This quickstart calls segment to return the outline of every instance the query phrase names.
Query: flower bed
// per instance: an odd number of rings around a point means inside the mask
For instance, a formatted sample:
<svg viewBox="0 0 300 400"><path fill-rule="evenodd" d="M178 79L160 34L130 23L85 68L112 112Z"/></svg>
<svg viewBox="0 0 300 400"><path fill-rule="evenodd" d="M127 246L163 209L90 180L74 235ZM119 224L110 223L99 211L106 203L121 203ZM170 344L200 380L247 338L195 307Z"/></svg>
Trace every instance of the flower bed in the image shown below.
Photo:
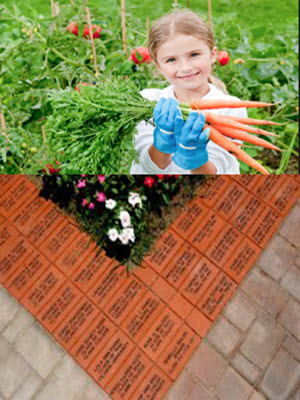
<svg viewBox="0 0 300 400"><path fill-rule="evenodd" d="M104 249L107 255L128 266L138 265L149 248L154 239L176 214L176 210L180 209L187 200L192 198L203 183L204 176L155 175L157 176L103 175L52 175L43 177L43 186L40 192L41 196L54 202L60 207L77 219L82 229L88 232L97 243L100 249Z"/></svg>

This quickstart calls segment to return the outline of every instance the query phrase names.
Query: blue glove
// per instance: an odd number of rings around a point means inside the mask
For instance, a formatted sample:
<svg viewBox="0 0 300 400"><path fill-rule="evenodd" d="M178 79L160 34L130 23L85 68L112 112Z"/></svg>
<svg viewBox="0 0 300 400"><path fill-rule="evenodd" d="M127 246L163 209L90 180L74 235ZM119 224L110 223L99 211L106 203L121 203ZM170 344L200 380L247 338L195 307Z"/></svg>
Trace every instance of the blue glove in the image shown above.
<svg viewBox="0 0 300 400"><path fill-rule="evenodd" d="M209 139L210 132L210 128L208 128L203 131L205 121L205 117L203 113L198 114L197 112L191 112L183 126L181 121L177 118L176 125L175 136L177 143L177 149L172 158L175 164L183 169L190 170L197 168L208 162L208 155L206 147Z"/></svg>
<svg viewBox="0 0 300 400"><path fill-rule="evenodd" d="M176 142L174 134L175 123L176 117L183 118L179 107L179 103L176 99L170 98L166 99L162 97L158 102L154 110L153 114L154 120L156 127L154 131L154 147L160 151L164 153L170 154L175 153L176 149Z"/></svg>

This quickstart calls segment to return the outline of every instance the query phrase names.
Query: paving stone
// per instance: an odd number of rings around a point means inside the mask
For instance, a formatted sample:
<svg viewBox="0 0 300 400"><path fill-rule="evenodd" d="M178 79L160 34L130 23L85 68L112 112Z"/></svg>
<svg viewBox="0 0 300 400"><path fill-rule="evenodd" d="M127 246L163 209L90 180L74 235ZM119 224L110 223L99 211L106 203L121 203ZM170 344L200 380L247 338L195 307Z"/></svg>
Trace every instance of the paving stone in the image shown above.
<svg viewBox="0 0 300 400"><path fill-rule="evenodd" d="M293 336L288 334L285 339L283 343L283 345L285 348L285 349L289 351L291 355L295 357L299 362L300 360L300 342L296 340Z"/></svg>
<svg viewBox="0 0 300 400"><path fill-rule="evenodd" d="M217 398L210 392L205 388L201 385L199 384L193 388L189 395L188 400L217 400Z"/></svg>
<svg viewBox="0 0 300 400"><path fill-rule="evenodd" d="M205 341L203 341L192 357L187 366L188 369L208 388L213 387L217 381L224 370L227 362L218 352Z"/></svg>
<svg viewBox="0 0 300 400"><path fill-rule="evenodd" d="M243 354L239 353L237 353L234 357L231 363L235 370L243 376L249 382L253 385L257 383L261 373L260 369L248 360Z"/></svg>
<svg viewBox="0 0 300 400"><path fill-rule="evenodd" d="M300 400L300 385L296 391L295 389L295 391L291 396L289 400Z"/></svg>
<svg viewBox="0 0 300 400"><path fill-rule="evenodd" d="M269 277L265 275L261 272L256 270L252 270L252 274L246 278L245 282L241 284L241 289L251 298L259 304L264 310L275 318L276 318L283 308L287 300L287 296L279 286L276 282L275 282Z"/></svg>
<svg viewBox="0 0 300 400"><path fill-rule="evenodd" d="M207 336L208 341L220 352L226 357L230 356L237 346L241 338L241 332L231 324L229 323L227 319L221 316L215 324L211 328Z"/></svg>
<svg viewBox="0 0 300 400"><path fill-rule="evenodd" d="M264 396L259 392L257 392L257 391L253 393L249 400L266 400Z"/></svg>
<svg viewBox="0 0 300 400"><path fill-rule="evenodd" d="M45 386L42 389L36 396L34 399L37 400L78 400L78 394L87 383L88 379L90 379L84 371L67 355L63 359L57 367Z"/></svg>
<svg viewBox="0 0 300 400"><path fill-rule="evenodd" d="M290 299L280 315L278 321L290 332L298 339L296 340L300 340L300 310L299 303L294 300L295 299Z"/></svg>
<svg viewBox="0 0 300 400"><path fill-rule="evenodd" d="M196 381L192 374L191 375L186 367L181 374L175 382L171 387L167 394L167 398L171 400L190 400L190 394L191 390L195 387L196 383Z"/></svg>
<svg viewBox="0 0 300 400"><path fill-rule="evenodd" d="M34 322L34 318L23 308L21 308L15 316L12 322L4 329L3 333L3 337L5 337L7 341L13 343L21 332L30 326Z"/></svg>
<svg viewBox="0 0 300 400"><path fill-rule="evenodd" d="M20 388L14 394L11 399L12 400L31 400L38 389L38 387L42 384L42 380L35 371L32 371Z"/></svg>
<svg viewBox="0 0 300 400"><path fill-rule="evenodd" d="M15 344L17 349L24 357L28 362L39 374L42 378L46 378L58 362L62 359L64 352L48 335L37 323L35 323L27 329L24 332L22 336Z"/></svg>
<svg viewBox="0 0 300 400"><path fill-rule="evenodd" d="M261 268L263 270L275 280L279 280L283 275L292 263L295 256L295 248L286 240L279 235L275 235L270 242L263 252L257 263Z"/></svg>
<svg viewBox="0 0 300 400"><path fill-rule="evenodd" d="M300 375L300 367L296 360L284 349L280 349L273 360L268 368L266 373L260 385L261 390L265 393L268 399L273 400L286 400L296 385Z"/></svg>
<svg viewBox="0 0 300 400"><path fill-rule="evenodd" d="M281 281L281 286L297 299L299 302L300 300L300 271L296 266L292 265L287 272L286 272Z"/></svg>
<svg viewBox="0 0 300 400"><path fill-rule="evenodd" d="M18 311L20 307L16 301L0 286L0 332L2 332L7 325L13 320Z"/></svg>
<svg viewBox="0 0 300 400"><path fill-rule="evenodd" d="M99 385L98 385L91 379L88 383L83 389L79 396L80 400L108 400L112 398L102 390Z"/></svg>
<svg viewBox="0 0 300 400"><path fill-rule="evenodd" d="M300 206L298 203L292 210L286 218L281 226L279 230L279 233L284 237L290 241L294 246L299 247L300 227Z"/></svg>
<svg viewBox="0 0 300 400"><path fill-rule="evenodd" d="M248 400L253 390L246 380L245 380L230 367L227 368L217 384L215 388L215 392L219 400Z"/></svg>
<svg viewBox="0 0 300 400"><path fill-rule="evenodd" d="M229 321L242 331L246 331L248 329L258 313L257 308L258 308L256 304L250 301L251 300L240 291L238 290L236 294L225 309L223 313Z"/></svg>
<svg viewBox="0 0 300 400"><path fill-rule="evenodd" d="M245 339L240 348L240 351L251 361L263 370L266 367L273 357L284 337L285 333L281 326L279 324L275 324L273 320L266 316L259 316L250 329Z"/></svg>
<svg viewBox="0 0 300 400"><path fill-rule="evenodd" d="M1 364L1 360L6 358L7 355L11 348L10 344L1 336L0 337L0 366Z"/></svg>
<svg viewBox="0 0 300 400"><path fill-rule="evenodd" d="M5 358L1 361L0 376L0 392L7 398L11 396L22 384L26 380L28 375L32 372L32 369L15 349L11 349Z"/></svg>

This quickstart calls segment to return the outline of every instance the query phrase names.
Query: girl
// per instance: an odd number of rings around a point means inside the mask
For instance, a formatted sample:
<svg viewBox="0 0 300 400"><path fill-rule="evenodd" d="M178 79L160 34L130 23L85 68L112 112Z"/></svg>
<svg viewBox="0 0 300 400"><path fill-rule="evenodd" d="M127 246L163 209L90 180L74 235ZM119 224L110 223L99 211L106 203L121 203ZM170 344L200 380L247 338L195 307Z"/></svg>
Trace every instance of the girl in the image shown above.
<svg viewBox="0 0 300 400"><path fill-rule="evenodd" d="M153 114L155 127L143 121L138 126L138 132L135 138L135 147L139 155L139 163L133 163L131 167L131 174L239 174L239 163L235 158L219 146L209 140L209 129L203 130L205 120L204 115L192 111L184 124L178 104L202 98L209 99L238 99L228 95L224 84L212 76L212 65L216 62L217 52L211 28L196 14L189 11L176 11L164 16L155 22L150 31L148 39L148 46L151 57L155 65L171 85L163 89L146 89L140 92L142 96L152 101L158 101ZM247 117L246 108L220 109L211 111L224 115Z"/></svg>

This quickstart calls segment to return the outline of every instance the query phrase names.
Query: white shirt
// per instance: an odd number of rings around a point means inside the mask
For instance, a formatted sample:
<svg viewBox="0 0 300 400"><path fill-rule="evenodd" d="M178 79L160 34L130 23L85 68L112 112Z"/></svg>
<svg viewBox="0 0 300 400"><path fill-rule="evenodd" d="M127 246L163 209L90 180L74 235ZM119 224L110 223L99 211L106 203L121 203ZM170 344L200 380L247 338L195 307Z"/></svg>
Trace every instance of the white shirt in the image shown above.
<svg viewBox="0 0 300 400"><path fill-rule="evenodd" d="M148 152L149 148L153 143L153 135L154 127L149 123L142 121L137 126L138 133L135 136L135 148L139 155L139 163L132 162L130 174L175 174L184 175L192 173L188 170L185 170L179 167L172 161L165 169L161 169L152 161ZM209 159L217 168L217 174L239 174L239 164L237 159L222 148L210 140L207 145L207 148ZM158 101L162 97L167 98L171 97L176 99L174 92L174 85L171 85L163 89L145 89L140 92L141 95L151 101ZM212 84L209 84L210 89L209 93L204 96L203 99L221 99L240 100L236 97L232 96L223 93ZM223 109L218 109L210 110L208 111L223 115L243 117L247 117L247 110L244 108L237 108L233 109L225 108Z"/></svg>

